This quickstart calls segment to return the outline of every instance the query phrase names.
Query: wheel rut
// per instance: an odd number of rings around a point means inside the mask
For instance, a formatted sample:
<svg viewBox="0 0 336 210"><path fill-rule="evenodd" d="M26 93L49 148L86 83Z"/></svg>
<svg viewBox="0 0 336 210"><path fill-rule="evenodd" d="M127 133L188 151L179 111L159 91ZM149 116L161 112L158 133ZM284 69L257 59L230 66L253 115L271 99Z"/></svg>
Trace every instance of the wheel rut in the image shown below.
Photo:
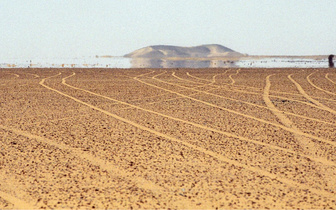
<svg viewBox="0 0 336 210"><path fill-rule="evenodd" d="M333 193L323 190L317 189L305 184L296 182L292 180L286 178L280 177L275 174L265 171L255 167L243 164L235 160L232 160L214 152L205 149L194 145L176 138L146 127L134 122L116 115L100 108L92 105L80 100L77 98L50 87L44 84L45 79L42 79L40 83L43 87L73 100L79 103L87 106L93 109L101 112L114 118L133 126L156 135L181 144L198 151L211 156L223 162L243 168L252 172L254 172L266 177L273 179L290 186L294 186L299 189L306 190L311 192L325 197L332 198L336 195ZM63 77L62 83L65 81Z"/></svg>
<svg viewBox="0 0 336 210"><path fill-rule="evenodd" d="M192 100L209 106L212 107L238 115L267 124L277 127L290 132L294 133L298 132L290 128L289 128L280 124L271 122L260 118L255 117L236 111L219 106L205 101L200 100L196 98L185 95L156 85L146 82L143 81L137 78L135 78L135 80L153 87L164 90L168 92L174 93L182 97L187 98ZM335 142L328 140L309 134L301 132L300 131L300 135L317 140L331 145L336 146L336 142ZM154 78L158 76L158 75L152 77L152 79L159 81L163 83L169 84L170 83Z"/></svg>
<svg viewBox="0 0 336 210"><path fill-rule="evenodd" d="M239 92L251 94L262 95L262 89L249 86L239 85L233 85L229 83L225 83L221 86L219 87L224 88L225 88L228 86L236 88L235 92ZM276 98L288 100L306 104L306 105L311 106L315 106L313 105L305 102L285 97L273 95L269 95ZM287 95L298 96L303 96L299 94L285 92L275 91L270 91L273 93L283 94ZM312 98L324 100L331 101L335 102L335 100L326 98L318 97L312 97ZM240 87L247 88L255 91L257 92L251 92L243 90L238 89L236 89ZM201 80L210 81L205 79L204 79L193 76L188 73L186 74L191 77L196 79ZM227 91L232 91L234 90L227 89ZM317 108L319 108L318 105Z"/></svg>
<svg viewBox="0 0 336 210"><path fill-rule="evenodd" d="M269 94L271 85L270 81L270 77L274 75L275 74L271 74L266 77L266 86L265 84L263 99L274 115L280 120L283 125L293 129L294 136L296 140L301 146L304 151L311 156L313 156L315 160L320 160L320 162L329 162L329 161L323 158L316 156L317 151L321 150L321 148L307 137L301 135L299 134L303 132L298 128L297 128L293 122L284 115L282 111L278 110L271 101L269 97Z"/></svg>
<svg viewBox="0 0 336 210"><path fill-rule="evenodd" d="M294 151L273 145L250 139L240 136L236 135L232 133L226 132L220 130L205 126L189 121L188 121L168 115L162 113L147 109L131 104L118 100L102 95L95 93L91 91L76 87L73 86L66 83L66 79L75 76L74 72L73 74L69 76L62 79L62 84L74 89L83 91L93 95L97 96L125 105L129 106L131 108L137 109L164 117L180 122L188 124L199 128L218 133L222 134L229 137L236 138L240 140L253 143L259 145L282 151L296 155L299 155ZM336 163L326 160L320 161L322 160L313 156L307 156L303 154L300 154L300 156L305 157L324 164L332 166L336 166Z"/></svg>
<svg viewBox="0 0 336 210"><path fill-rule="evenodd" d="M285 97L273 95L270 95L270 97L277 98L281 99L295 102L299 103L304 104L311 107L323 110L322 108L314 104L309 103L304 101L297 100ZM224 89L227 91L234 92L243 93L247 94L260 95L262 96L262 93L257 92L253 92L242 90L238 90ZM288 94L302 97L302 95L298 94L294 94L283 92L277 92L283 94ZM221 86L215 85L216 87L221 88L227 88L225 87L230 85L228 84L225 85L227 86ZM325 100L329 100L331 99L326 99L322 98Z"/></svg>
<svg viewBox="0 0 336 210"><path fill-rule="evenodd" d="M321 88L316 85L310 80L310 76L311 76L317 72L312 72L314 73L309 74L306 78L309 83L310 84L317 89L324 92L329 94L332 95L336 96L336 93L331 92Z"/></svg>
<svg viewBox="0 0 336 210"><path fill-rule="evenodd" d="M258 105L253 103L251 103L241 100L234 99L226 97L216 94L206 91L202 91L195 88L191 88L187 87L172 83L167 83L172 85L178 86L185 89L199 91L197 92L209 95L210 95L228 100L237 102L242 103L256 107L269 110L269 107L265 106ZM336 124L328 122L314 118L308 117L301 115L289 112L284 112L285 114L290 115L301 118L310 120L327 124L332 125L336 125ZM180 78L178 79L189 81L189 80L184 79ZM166 83L168 82L164 82L166 81L160 80L162 82ZM156 75L155 78L160 75ZM211 83L207 84L210 85L211 85ZM220 87L216 87L216 89L218 88Z"/></svg>
<svg viewBox="0 0 336 210"><path fill-rule="evenodd" d="M0 125L0 129L6 130L28 138L37 140L41 143L50 145L62 150L70 152L74 156L78 157L84 160L105 170L108 171L116 176L125 178L130 180L137 184L140 188L152 191L155 189L156 191L165 192L166 189L140 177L136 177L133 173L128 172L105 160L99 158L89 153L76 148L74 148L62 143L58 143L49 139L20 130L15 128L11 128L6 126Z"/></svg>
<svg viewBox="0 0 336 210"><path fill-rule="evenodd" d="M230 78L232 82L231 81L230 85L234 85L236 81L234 80L232 76L237 75L239 74L237 73L239 73L241 69L238 69L235 74L233 74L229 75L229 79Z"/></svg>
<svg viewBox="0 0 336 210"><path fill-rule="evenodd" d="M321 108L322 109L331 113L336 114L336 111L322 104L318 101L308 95L301 86L300 84L295 81L292 77L293 74L289 74L291 75L288 75L289 80L293 82L297 88L297 89L305 98Z"/></svg>
<svg viewBox="0 0 336 210"><path fill-rule="evenodd" d="M336 82L335 82L329 78L329 74L328 72L325 76L325 78L331 82L331 83L336 84Z"/></svg>

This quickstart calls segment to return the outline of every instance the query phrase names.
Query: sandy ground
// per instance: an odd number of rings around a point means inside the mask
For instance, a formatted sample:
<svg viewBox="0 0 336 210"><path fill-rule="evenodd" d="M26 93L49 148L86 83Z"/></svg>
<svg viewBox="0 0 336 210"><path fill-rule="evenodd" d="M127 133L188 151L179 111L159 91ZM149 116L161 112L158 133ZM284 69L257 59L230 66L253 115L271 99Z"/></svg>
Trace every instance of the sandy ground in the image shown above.
<svg viewBox="0 0 336 210"><path fill-rule="evenodd" d="M156 208L275 208L336 209L336 69L228 69L74 69L0 69L0 208Z"/></svg>

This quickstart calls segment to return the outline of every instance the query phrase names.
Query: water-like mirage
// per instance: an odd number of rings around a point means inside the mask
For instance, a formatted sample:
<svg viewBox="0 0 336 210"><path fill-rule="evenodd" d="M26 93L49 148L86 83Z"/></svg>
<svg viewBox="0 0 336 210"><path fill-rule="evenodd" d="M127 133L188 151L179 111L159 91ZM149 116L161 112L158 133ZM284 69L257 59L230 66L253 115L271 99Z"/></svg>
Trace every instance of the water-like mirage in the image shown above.
<svg viewBox="0 0 336 210"><path fill-rule="evenodd" d="M100 57L96 56L76 58L49 58L27 59L4 59L0 60L0 68L236 68L234 67L241 68L323 68L334 67L331 55L330 54L329 59L322 59L318 60L316 59L290 58L273 57L275 58L243 58L239 60L224 60L219 59L215 60L193 59L178 60L160 59L150 59L118 57Z"/></svg>

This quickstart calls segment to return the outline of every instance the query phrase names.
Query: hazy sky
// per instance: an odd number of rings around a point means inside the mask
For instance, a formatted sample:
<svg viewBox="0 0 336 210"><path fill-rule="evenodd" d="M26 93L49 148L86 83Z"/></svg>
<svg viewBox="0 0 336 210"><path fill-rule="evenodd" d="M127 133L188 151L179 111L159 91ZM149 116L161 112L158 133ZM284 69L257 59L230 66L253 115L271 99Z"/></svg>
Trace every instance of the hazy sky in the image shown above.
<svg viewBox="0 0 336 210"><path fill-rule="evenodd" d="M204 44L220 44L242 53L257 55L294 55L325 54L336 53L336 0L168 0L25 0L0 0L0 57L5 58L37 58L70 57L100 55L122 55L146 46L159 44L185 46L194 46Z"/></svg>

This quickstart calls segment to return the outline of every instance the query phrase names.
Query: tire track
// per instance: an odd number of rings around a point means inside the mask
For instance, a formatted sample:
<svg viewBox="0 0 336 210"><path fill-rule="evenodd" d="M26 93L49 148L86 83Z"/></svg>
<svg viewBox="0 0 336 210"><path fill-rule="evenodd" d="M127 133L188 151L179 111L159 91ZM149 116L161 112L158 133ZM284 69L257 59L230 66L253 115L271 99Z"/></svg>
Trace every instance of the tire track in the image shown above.
<svg viewBox="0 0 336 210"><path fill-rule="evenodd" d="M13 73L5 72L5 73L13 75L17 77L18 79L20 76L20 75Z"/></svg>
<svg viewBox="0 0 336 210"><path fill-rule="evenodd" d="M185 73L190 77L195 78L195 79L204 81L211 82L211 80L200 78L197 77L189 74L189 72Z"/></svg>
<svg viewBox="0 0 336 210"><path fill-rule="evenodd" d="M253 89L256 91L262 92L264 90L257 88L248 86L238 85L232 85L228 83L224 83L223 82L224 86L220 86L220 87L225 88L226 86L237 87L242 87L246 88ZM273 95L269 95L276 98L284 99L297 102L306 104L307 105L315 107L314 105L301 101L284 97ZM231 90L227 89L229 91L246 93L251 94L263 95L261 94L263 93L244 91L246 90ZM299 97L303 96L299 94L285 92L277 91L270 91L273 93L284 94L296 96L301 96ZM335 102L336 100L326 98L316 97L311 97L313 98L325 100L331 101ZM200 78L190 75L188 72L187 75L200 80L207 80L205 79ZM208 79L207 81L209 81Z"/></svg>
<svg viewBox="0 0 336 210"><path fill-rule="evenodd" d="M160 101L145 103L140 104L142 105L150 105L159 103L166 102L182 98L184 97L173 97L173 98L161 100ZM158 97L171 94L172 93L165 93L167 94L162 94L157 96L149 97L148 97L141 99L128 101L129 102L134 102L144 100L142 99L152 98ZM125 110L134 108L132 107L125 107L127 108L122 108L116 110ZM204 87L210 84L210 83L208 84L197 86L194 88ZM193 94L188 94L188 96L191 96L199 94L200 93L191 93ZM215 88L211 88L207 91L217 89L219 88L216 87ZM118 102L117 102L113 104L118 104ZM180 78L178 77L176 76L176 78ZM183 92L182 90L181 92Z"/></svg>
<svg viewBox="0 0 336 210"><path fill-rule="evenodd" d="M14 205L14 209L37 209L37 207L30 203L9 194L4 192L0 191L0 197L7 201L8 202Z"/></svg>
<svg viewBox="0 0 336 210"><path fill-rule="evenodd" d="M170 94L168 93L163 94L154 96L146 97L139 99L130 100L129 102L134 102L141 101L141 100L154 98ZM140 76L144 76L155 72L156 71L151 71L143 74L137 75ZM134 79L133 78L133 76L130 76L126 74L124 75L122 76L124 76L128 78ZM109 104L111 105L115 105L119 103L113 103L115 104ZM121 109L123 109L122 107Z"/></svg>
<svg viewBox="0 0 336 210"><path fill-rule="evenodd" d="M173 72L172 75L176 78L180 80L183 80L188 81L194 83L201 84L205 84L203 85L202 85L194 87L194 88L198 88L207 86L211 85L216 82L216 77L220 75L220 74L217 74L213 76L212 81L212 82L207 84L201 83L196 82L184 79L179 77L175 75L175 72ZM179 99L184 97L175 97L173 98L164 100L156 102L148 103L145 104L153 104L160 103L164 101L165 102L174 100ZM218 89L218 87L212 87L214 88L211 88L207 91ZM191 96L199 94L200 93L195 93L191 94L188 94L188 96ZM131 107L127 107L129 108L120 108L123 110L127 109L131 109ZM223 74L224 74L229 70L226 70ZM166 95L168 94L164 94L162 95ZM136 76L139 77L141 76ZM181 92L183 92L182 90ZM132 102L131 100L130 102Z"/></svg>
<svg viewBox="0 0 336 210"><path fill-rule="evenodd" d="M20 76L20 75L13 73L9 73L17 77L18 79Z"/></svg>
<svg viewBox="0 0 336 210"><path fill-rule="evenodd" d="M0 189L0 197L7 201L7 202L12 204L14 206L13 209L37 209L36 203L34 204L30 201L32 200L26 201L31 198L28 193L23 190L25 188L23 184L22 184L17 180L16 180L14 176L11 176L4 171L3 170L2 174L0 170ZM7 192L2 191L2 189L6 189ZM20 191L17 190L19 189Z"/></svg>
<svg viewBox="0 0 336 210"><path fill-rule="evenodd" d="M182 78L175 75L175 72L172 73L172 77L173 76L178 79L184 81L195 83L200 84L205 84L201 86L198 87L210 86L213 85L216 81L216 77L220 75L225 74L229 71L227 69L226 71L220 74L217 74L212 77L212 80L207 80L211 83L206 84L202 83L189 80L185 79ZM195 88L197 88L196 86Z"/></svg>
<svg viewBox="0 0 336 210"><path fill-rule="evenodd" d="M328 72L325 76L325 78L331 82L331 83L336 84L336 82L335 82L328 77L329 73Z"/></svg>
<svg viewBox="0 0 336 210"><path fill-rule="evenodd" d="M304 104L318 109L322 109L320 107L313 104L308 103L306 102L293 99L285 97L273 95L270 95L270 97L271 97L287 100L296 102ZM226 89L224 90L232 92L236 92L240 93L239 92L243 93L257 95L261 95L262 97L262 93L251 92L242 90L236 90ZM213 85L219 88L227 88L224 86L227 86L230 84L226 84L228 85L223 86ZM298 94L294 94L297 96L303 97L301 96L303 95ZM328 99L323 99L326 100L330 100ZM284 94L286 93L280 92Z"/></svg>
<svg viewBox="0 0 336 210"><path fill-rule="evenodd" d="M128 172L105 160L99 158L89 153L76 148L74 148L62 143L57 143L49 139L32 134L28 132L19 130L15 128L11 128L1 125L0 124L0 128L17 134L28 138L37 140L41 143L50 145L55 147L61 150L70 152L74 156L79 158L103 169L110 172L116 176L128 179L135 183L138 186L143 189L148 190L155 192L164 192L168 190L151 182L141 177L137 177L133 174ZM41 85L47 88L47 86L42 83ZM51 90L56 90L51 88ZM58 92L61 93L63 92Z"/></svg>
<svg viewBox="0 0 336 210"><path fill-rule="evenodd" d="M75 148L70 147L64 144L54 142L48 139L41 137L22 131L20 131L12 128L11 127L11 131L29 138L33 138L43 143L47 143L48 144L56 147L63 150L67 150L73 152L76 156L88 161L89 162L115 174L121 177L126 177L136 183L140 188L149 190L153 192L153 189L157 189L163 192L166 190L160 186L158 186L151 182L147 180L140 177L134 177L133 174L123 170L114 165L94 156ZM64 93L50 87L44 84L45 80L54 77L61 75L61 73L43 79L38 83L42 86L57 93L70 98L87 106L91 108L95 107L70 96ZM10 130L10 129L1 125L0 124L0 128L7 129L5 130Z"/></svg>
<svg viewBox="0 0 336 210"><path fill-rule="evenodd" d="M334 95L336 96L336 93L331 92L323 89L317 86L310 80L310 76L314 74L315 73L317 72L312 72L314 73L309 74L306 78L309 83L314 87L319 90L329 94Z"/></svg>
<svg viewBox="0 0 336 210"><path fill-rule="evenodd" d="M73 148L61 143L56 143L50 140L28 133L14 129L12 129L13 132L17 131L18 134L27 136L28 137L33 138L41 142L49 144L64 150L67 150L75 154L75 156L87 161L94 165L98 166L103 169L108 171L117 176L128 179L134 183L140 188L150 191L156 194L166 194L173 193L174 190L167 189L156 184L141 177L136 176L132 173L128 172L127 171L117 167L117 166L106 161L96 157L88 153L84 152L79 149ZM46 77L40 81L39 84L44 87L59 94L71 99L79 103L98 111L115 118L116 119L132 125L143 130L148 131L159 136L166 138L166 135L162 134L158 132L147 128L124 118L118 116L109 112L87 103L48 86L44 84ZM190 203L189 207L192 206L192 201L188 200L183 197L185 203ZM63 77L62 82L65 81ZM0 125L0 128L4 127ZM73 76L71 75L66 78ZM167 136L171 139L172 137Z"/></svg>
<svg viewBox="0 0 336 210"><path fill-rule="evenodd" d="M175 100L180 99L185 97L173 97L175 98L166 99L154 102L146 103L140 105L148 105L157 104L161 103ZM122 110L133 109L133 107L125 107L127 108L122 108L116 110ZM188 94L188 96L191 96L199 94L200 93L195 93L191 94ZM217 89L215 88L211 88L210 90ZM130 102L132 102L131 100Z"/></svg>
<svg viewBox="0 0 336 210"><path fill-rule="evenodd" d="M189 74L189 72L185 73L190 77L195 78L195 79L209 82L215 83L215 78L213 78L223 74L225 74L230 70L226 70L225 72L218 74L217 74L213 76L212 80L200 78ZM182 79L181 77L181 79L186 81L198 83L198 82L193 81L185 79Z"/></svg>
<svg viewBox="0 0 336 210"><path fill-rule="evenodd" d="M152 71L138 75L137 74L138 77L143 76L145 76L152 73L157 72L154 70ZM126 73L125 72L124 76L132 79L134 76L135 75L132 76Z"/></svg>
<svg viewBox="0 0 336 210"><path fill-rule="evenodd" d="M49 119L49 121L47 117L46 116L46 121L49 122L54 122L66 120L75 118L76 117L80 117L91 116L91 114L82 114L80 115L72 116L68 117L53 119ZM36 125L43 122L44 121L36 121L38 122L27 123L24 125Z"/></svg>
<svg viewBox="0 0 336 210"><path fill-rule="evenodd" d="M298 90L305 98L321 108L322 109L326 111L330 112L334 114L336 114L336 111L322 104L318 101L309 96L303 89L300 84L298 84L291 76L294 74L290 74L289 76L288 74L288 78L294 83Z"/></svg>
<svg viewBox="0 0 336 210"><path fill-rule="evenodd" d="M203 153L211 156L219 160L245 169L280 182L287 185L298 188L298 189L307 190L318 195L322 195L322 196L330 198L334 198L336 194L323 190L317 189L305 184L296 182L292 180L285 178L280 177L274 174L267 172L255 167L246 165L234 160L232 160L214 152L205 149L183 141L174 137L170 136L154 130L146 127L134 122L116 115L100 108L87 103L67 94L52 88L44 84L45 79L41 79L40 85L59 94L69 98L79 103L101 112L114 118L131 125L140 129L170 140L184 145L188 147ZM64 83L64 77L61 82Z"/></svg>
<svg viewBox="0 0 336 210"><path fill-rule="evenodd" d="M241 87L250 89L261 92L262 90L262 89L254 87L249 86L237 85L233 85L230 83L222 83L224 86L220 86L224 88L225 85L226 86L230 86L238 88ZM202 80L209 81L209 80L197 77L192 75L188 72L187 73L188 76L198 80Z"/></svg>
<svg viewBox="0 0 336 210"><path fill-rule="evenodd" d="M34 76L35 78L39 78L40 76L36 74L28 73L26 73L26 74Z"/></svg>
<svg viewBox="0 0 336 210"><path fill-rule="evenodd" d="M232 82L231 81L230 85L234 85L235 84L235 80L231 77L234 75L237 75L240 71L242 69L238 69L235 74L233 74L229 75L229 79L230 78Z"/></svg>
<svg viewBox="0 0 336 210"><path fill-rule="evenodd" d="M274 75L275 74L271 74L266 77L266 84L264 90L263 99L267 105L276 117L280 120L282 124L292 129L293 129L295 138L299 143L303 149L305 151L312 156L317 160L320 160L320 162L327 162L329 161L325 159L314 155L319 150L319 146L317 145L308 138L300 135L303 132L298 128L297 128L293 122L284 115L283 115L281 111L276 108L269 98L269 94L271 85L270 81L270 77Z"/></svg>
<svg viewBox="0 0 336 210"><path fill-rule="evenodd" d="M228 100L246 104L256 107L264 109L270 110L269 107L256 104L248 102L241 100L229 98L224 96L208 92L210 90L204 91L202 91L195 88L191 88L172 83L169 83L169 84L181 87L187 89L194 90L198 92L210 95ZM314 118L308 117L301 115L289 112L283 111L283 113L297 117L314 121L331 125L336 125L335 123L332 123L321 120ZM187 80L185 79L179 78L179 79L183 80ZM154 76L155 78L160 75L156 75L158 76ZM192 95L187 95L190 96L195 94L190 94ZM210 85L211 85L211 83L207 84ZM221 87L217 87L215 88L219 88ZM177 75L176 78L178 78ZM160 81L162 81L161 79Z"/></svg>
<svg viewBox="0 0 336 210"><path fill-rule="evenodd" d="M243 141L250 142L259 145L282 151L286 152L291 154L298 155L297 153L291 150L280 147L265 143L250 139L240 136L227 132L222 131L209 127L195 123L171 116L162 113L147 109L134 105L121 101L102 95L86 90L81 88L75 87L66 83L66 79L71 77L75 75L75 73L73 73L73 74L69 76L62 79L62 84L74 89L83 91L93 95L101 97L121 104L129 106L129 107L144 111L164 117L177 121L191 125L199 128L218 133L222 134L226 136L239 139ZM323 160L323 162L319 159L318 159L313 156L309 156L300 154L300 156L311 159L318 162L329 165L334 166L336 166L336 163L327 160Z"/></svg>
<svg viewBox="0 0 336 210"><path fill-rule="evenodd" d="M146 99L156 98L159 97L171 94L169 93L164 93L166 94L162 94L148 97L144 97L140 99L133 100L127 101L129 102L133 102L142 101ZM212 82L208 84L200 83L197 84L203 84L195 87L196 88L198 88L207 86L213 84L213 82ZM173 72L172 75L176 78L183 80L183 79L178 77L178 76L175 75L175 72ZM179 98L181 97L176 97L171 99L165 100L166 101L174 100ZM145 76L143 75L137 75L139 76L135 76L138 77ZM158 102L153 102L155 103L145 103L148 104L153 104ZM164 73L166 73L166 71L160 74L160 75ZM128 76L133 79L135 77L132 77ZM123 109L128 109L126 108L120 108ZM190 95L194 95L196 94L192 94ZM216 76L215 74L214 78ZM216 88L211 88L214 89ZM154 72L153 70L152 72Z"/></svg>
<svg viewBox="0 0 336 210"><path fill-rule="evenodd" d="M291 128L289 128L280 124L271 122L260 118L258 118L236 111L222 107L208 102L200 100L196 98L192 97L164 88L142 81L137 78L134 78L138 81L148 85L151 86L155 87L159 89L165 90L169 92L174 93L178 95L192 100L203 104L229 112L238 115L254 120L267 124L283 129L290 132L295 133L297 132ZM321 142L327 143L331 145L336 146L336 142L335 142L328 140L309 134L303 132L299 132L301 134L300 135L317 140ZM163 81L155 78L158 75L151 77L155 80L159 81L163 83L179 86L174 84ZM179 87L186 88L182 86L181 86Z"/></svg>
<svg viewBox="0 0 336 210"><path fill-rule="evenodd" d="M178 79L184 81L185 81L196 84L200 84L204 85L204 83L192 81L190 80L184 79L175 75L175 72L173 72L172 75L173 76Z"/></svg>
<svg viewBox="0 0 336 210"><path fill-rule="evenodd" d="M263 99L265 103L269 109L270 110L271 110L274 115L279 119L282 124L290 128L292 128L295 130L293 131L297 130L296 126L295 126L291 120L290 120L279 111L274 105L271 101L269 97L269 94L271 85L270 80L269 78L275 74L271 74L266 77L266 84L264 90ZM294 132L295 133L297 134L298 133Z"/></svg>
<svg viewBox="0 0 336 210"><path fill-rule="evenodd" d="M87 116L91 114L83 114L81 115L72 116L68 117L61 118L49 120L48 119L47 115L46 118L48 122L60 121L75 118L73 117L83 116ZM156 71L152 71L147 73L145 73L137 76L144 76L148 74L150 74ZM54 77L61 75L61 73L60 73L56 75L54 75L50 77L44 78L46 79ZM39 122L34 122L32 123L27 124L30 125L41 123ZM128 108L119 108L121 109L117 109L117 110L130 109ZM129 101L132 102L141 100L143 99L138 99L136 100ZM160 95L161 96L170 94L168 92L168 94L164 94ZM116 104L114 105L121 104L117 102L113 104ZM133 79L133 77L129 76L125 76L131 78ZM158 96L154 96L154 97L158 97ZM151 104L150 102L149 104Z"/></svg>

